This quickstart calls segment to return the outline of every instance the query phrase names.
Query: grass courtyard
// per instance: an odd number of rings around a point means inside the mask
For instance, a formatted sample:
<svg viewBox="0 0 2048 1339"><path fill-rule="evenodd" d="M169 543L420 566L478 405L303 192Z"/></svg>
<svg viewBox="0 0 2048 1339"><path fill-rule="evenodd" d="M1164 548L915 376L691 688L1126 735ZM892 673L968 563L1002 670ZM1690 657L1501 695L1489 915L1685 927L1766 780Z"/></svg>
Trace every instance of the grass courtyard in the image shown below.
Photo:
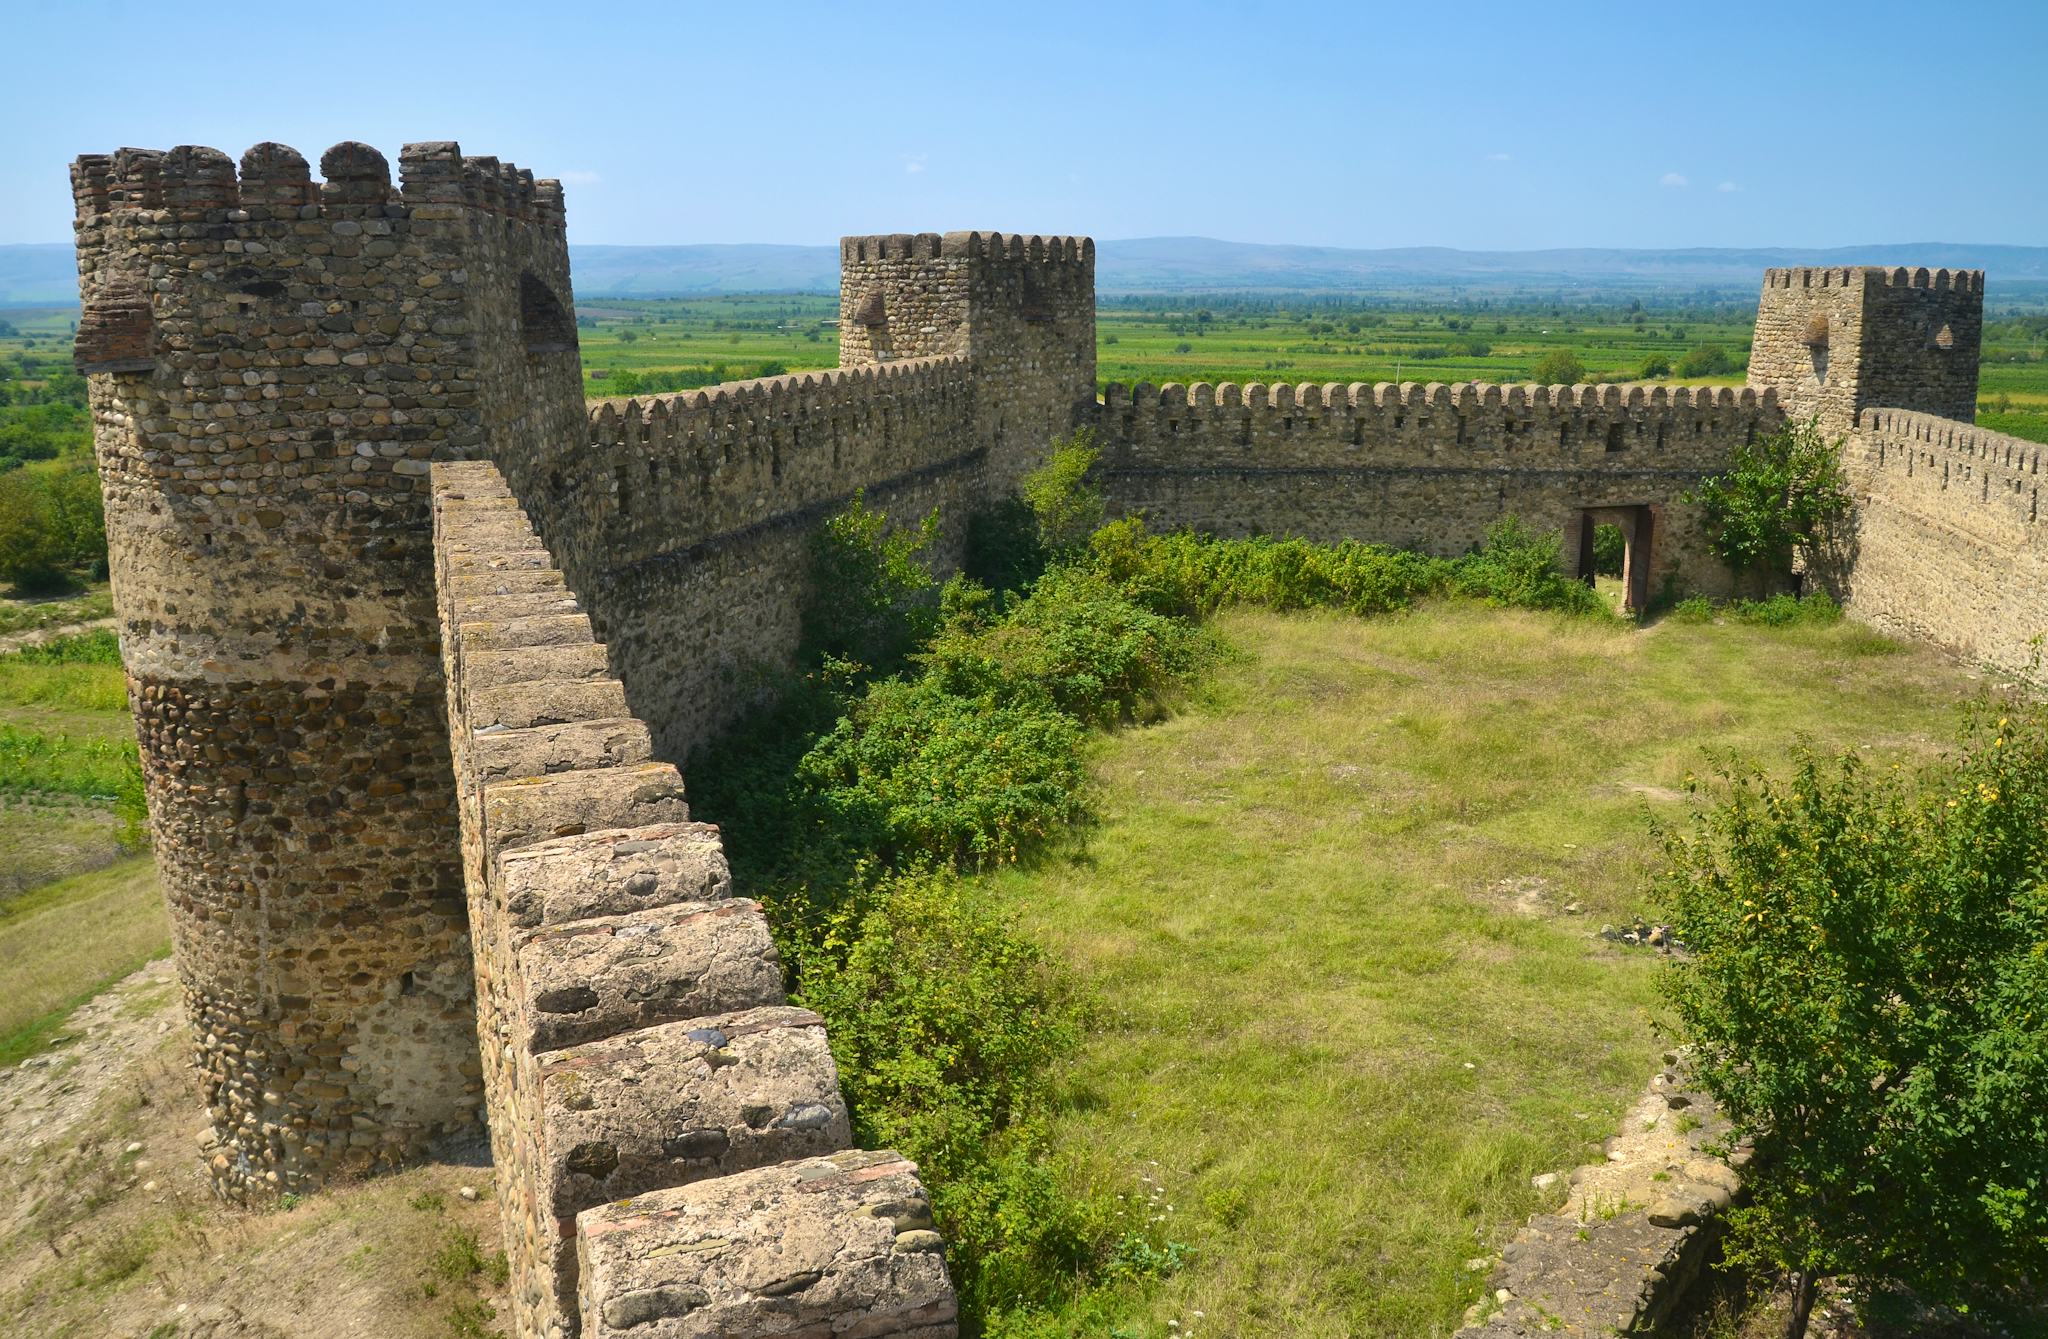
<svg viewBox="0 0 2048 1339"><path fill-rule="evenodd" d="M1373 619L1237 612L1217 622L1237 654L1169 721L1103 738L1093 759L1101 821L1062 856L994 879L1034 936L1080 972L1097 1005L1056 1124L1055 1153L1079 1180L1146 1186L1128 1212L1160 1219L1186 1251L1179 1272L1063 1317L1064 1333L1429 1336L1451 1333L1484 1279L1466 1268L1564 1190L1535 1191L1530 1178L1590 1160L1654 1069L1661 1047L1656 956L1597 938L1602 925L1650 912L1640 894L1657 853L1648 824L1684 813L1687 777L1707 773L1707 750L1736 750L1774 765L1795 735L1900 761L1933 755L1976 683L1964 669L1851 624L1779 628L1666 621L1641 630L1583 619L1440 603L1412 615Z"/></svg>

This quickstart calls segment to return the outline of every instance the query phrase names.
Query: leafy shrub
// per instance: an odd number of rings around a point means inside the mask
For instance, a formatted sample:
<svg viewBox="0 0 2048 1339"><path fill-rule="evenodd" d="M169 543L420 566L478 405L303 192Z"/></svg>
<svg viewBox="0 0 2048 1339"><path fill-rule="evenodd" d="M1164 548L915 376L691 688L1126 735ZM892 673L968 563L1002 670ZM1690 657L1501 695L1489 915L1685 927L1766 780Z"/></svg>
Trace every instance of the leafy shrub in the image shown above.
<svg viewBox="0 0 2048 1339"><path fill-rule="evenodd" d="M801 763L801 776L813 791L823 821L894 866L923 860L970 866L1013 862L1027 846L1045 841L1082 817L1080 748L1086 731L1076 720L1045 706L990 701L951 694L938 680L877 682Z"/></svg>
<svg viewBox="0 0 2048 1339"><path fill-rule="evenodd" d="M1638 379L1647 380L1668 377L1672 374L1672 365L1669 359L1659 355L1654 355L1645 359L1637 371Z"/></svg>
<svg viewBox="0 0 2048 1339"><path fill-rule="evenodd" d="M73 572L105 575L106 541L103 510L98 481L88 462L68 460L0 473L0 581L31 593L59 589L71 584Z"/></svg>
<svg viewBox="0 0 2048 1339"><path fill-rule="evenodd" d="M1565 350L1553 350L1539 359L1532 370L1532 378L1536 383L1546 385L1576 385L1585 375L1584 365L1575 354Z"/></svg>
<svg viewBox="0 0 2048 1339"><path fill-rule="evenodd" d="M1734 572L1789 577L1799 556L1812 557L1822 549L1832 524L1848 512L1850 503L1840 458L1841 442L1825 439L1815 419L1786 425L1734 449L1728 470L1705 479L1686 499L1702 506L1716 552Z"/></svg>
<svg viewBox="0 0 2048 1339"><path fill-rule="evenodd" d="M1681 355L1675 368L1679 376L1689 378L1724 375L1734 371L1734 363L1727 351L1717 345L1699 345Z"/></svg>
<svg viewBox="0 0 2048 1339"><path fill-rule="evenodd" d="M1038 521L1030 508L1020 498L1010 498L969 515L966 532L963 565L964 575L998 593L1006 593L1026 587L1044 571L1049 557L1039 537Z"/></svg>
<svg viewBox="0 0 2048 1339"><path fill-rule="evenodd" d="M1732 1259L1793 1274L1796 1295L1810 1303L1816 1279L1846 1275L1860 1292L1900 1284L1926 1302L1961 1305L1996 1318L2013 1303L1998 1281L2043 1277L2048 1265L2048 1033L2039 1014L2048 979L2048 720L2035 703L1985 700L1968 712L1956 753L1915 781L1896 769L1876 773L1853 752L1829 760L1800 749L1790 782L1775 783L1753 768L1725 768L1726 799L1667 840L1660 895L1692 955L1666 981L1685 1031L1696 1044L1695 1074L1756 1145L1749 1204L1730 1213Z"/></svg>
<svg viewBox="0 0 2048 1339"><path fill-rule="evenodd" d="M1692 624L1712 623L1716 615L1715 606L1708 597L1695 595L1680 600L1672 606L1669 616L1676 622Z"/></svg>
<svg viewBox="0 0 2048 1339"><path fill-rule="evenodd" d="M1021 478L1019 493L1037 521L1039 541L1048 553L1061 554L1078 550L1103 521L1105 503L1100 490L1089 484L1087 476L1100 455L1094 432L1084 429L1054 443L1046 462Z"/></svg>
<svg viewBox="0 0 2048 1339"><path fill-rule="evenodd" d="M1455 562L1452 585L1456 592L1498 605L1578 613L1604 613L1608 606L1592 588L1564 574L1559 563L1559 540L1557 534L1537 532L1511 515L1489 527L1483 547Z"/></svg>
<svg viewBox="0 0 2048 1339"><path fill-rule="evenodd" d="M938 536L938 514L935 510L914 528L893 527L884 513L869 509L858 492L845 508L828 520L812 540L809 594L801 629L801 654L809 664L837 658L876 674L893 673L936 627L939 584L920 558Z"/></svg>
<svg viewBox="0 0 2048 1339"><path fill-rule="evenodd" d="M1233 604L1255 603L1279 609L1338 608L1361 615L1393 612L1442 587L1447 569L1441 559L1349 541L1331 545L1260 537L1233 541L1184 531L1152 535L1140 519L1130 518L1104 525L1091 539L1090 562L1123 596L1160 613L1178 617L1202 616Z"/></svg>
<svg viewBox="0 0 2048 1339"><path fill-rule="evenodd" d="M1798 625L1830 625L1840 621L1842 614L1840 606L1825 592L1816 592L1802 597L1780 592L1763 600L1736 600L1727 605L1727 611L1736 622L1775 627Z"/></svg>
<svg viewBox="0 0 2048 1339"><path fill-rule="evenodd" d="M1598 525L1595 532L1594 553L1594 569L1597 574L1617 577L1623 574L1626 555L1626 538L1618 525Z"/></svg>
<svg viewBox="0 0 2048 1339"><path fill-rule="evenodd" d="M929 673L953 695L1046 706L1092 726L1132 719L1195 669L1201 658L1201 639L1188 623L1158 614L1123 597L1103 575L1088 569L1062 566L1050 569L1002 619L989 624L963 623L938 638L923 658Z"/></svg>

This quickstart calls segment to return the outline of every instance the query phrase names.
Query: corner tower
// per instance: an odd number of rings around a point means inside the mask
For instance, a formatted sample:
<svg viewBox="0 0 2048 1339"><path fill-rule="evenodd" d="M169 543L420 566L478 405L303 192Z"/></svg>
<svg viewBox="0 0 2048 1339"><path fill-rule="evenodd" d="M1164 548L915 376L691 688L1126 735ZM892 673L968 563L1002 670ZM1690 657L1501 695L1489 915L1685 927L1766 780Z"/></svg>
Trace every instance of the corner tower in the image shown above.
<svg viewBox="0 0 2048 1339"><path fill-rule="evenodd" d="M842 238L841 364L848 366L961 353L972 358L976 380L977 440L988 445L988 486L1001 493L1043 456L1048 441L1093 421L1096 406L1095 249L1092 239L975 232Z"/></svg>
<svg viewBox="0 0 2048 1339"><path fill-rule="evenodd" d="M1914 410L1964 422L1974 421L1982 324L1983 272L1968 270L1838 267L1766 270L1747 377L1752 388L1776 387L1789 414L1801 419L1817 414L1832 433L1846 431L1865 408L1882 407Z"/></svg>
<svg viewBox="0 0 2048 1339"><path fill-rule="evenodd" d="M430 550L429 461L485 457L523 476L549 447L580 441L582 412L560 187L446 142L406 146L399 191L377 149L344 142L323 155L319 183L294 149L262 143L240 160L197 146L81 157L73 169L83 310L75 355L90 384L115 599L159 867L215 1135L213 1178L231 1196L311 1189L332 1174L399 1163L437 1136L475 1124L482 1100Z"/></svg>

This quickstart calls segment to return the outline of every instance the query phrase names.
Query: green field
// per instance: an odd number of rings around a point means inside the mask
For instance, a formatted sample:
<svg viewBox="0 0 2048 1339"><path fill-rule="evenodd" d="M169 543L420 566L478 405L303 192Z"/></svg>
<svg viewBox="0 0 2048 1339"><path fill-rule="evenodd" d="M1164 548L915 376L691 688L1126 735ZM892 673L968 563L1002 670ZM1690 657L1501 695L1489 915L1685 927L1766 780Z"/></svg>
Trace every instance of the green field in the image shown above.
<svg viewBox="0 0 2048 1339"><path fill-rule="evenodd" d="M1571 353L1593 381L1739 385L1745 379L1754 304L1706 301L1673 305L1595 305L1499 300L1452 305L1399 304L1346 298L1217 296L1188 298L1104 297L1098 309L1098 377L1106 382L1528 382L1546 354ZM757 296L695 299L593 300L578 307L587 393L593 397L690 388L722 381L837 365L836 300L819 296ZM2008 433L2048 442L2048 317L2014 314L1987 321L1981 378L1980 422ZM1685 372L1687 356L1714 370Z"/></svg>
<svg viewBox="0 0 2048 1339"><path fill-rule="evenodd" d="M1102 738L1094 765L1101 821L1069 857L994 876L994 887L1059 959L1075 965L1102 1003L1059 1118L1052 1153L1081 1183L1150 1185L1128 1211L1161 1221L1187 1262L1171 1279L1091 1301L1056 1332L1429 1336L1450 1334L1484 1280L1465 1265L1563 1194L1532 1189L1531 1177L1591 1160L1658 1063L1657 957L1597 938L1600 925L1644 913L1645 876L1656 856L1648 820L1683 814L1687 777L1706 770L1705 749L1741 749L1777 763L1796 731L1882 760L1931 756L1975 683L1961 668L1848 623L1775 629L1666 621L1649 628L1452 603L1377 619L1237 611L1216 626L1243 653L1171 721Z"/></svg>

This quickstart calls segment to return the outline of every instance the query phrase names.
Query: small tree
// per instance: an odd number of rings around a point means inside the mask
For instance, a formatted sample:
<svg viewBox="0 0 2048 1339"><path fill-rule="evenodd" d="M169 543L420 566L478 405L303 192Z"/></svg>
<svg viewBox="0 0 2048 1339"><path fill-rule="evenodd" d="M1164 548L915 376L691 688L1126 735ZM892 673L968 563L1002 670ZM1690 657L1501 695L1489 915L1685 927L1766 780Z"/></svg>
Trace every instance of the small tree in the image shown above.
<svg viewBox="0 0 2048 1339"><path fill-rule="evenodd" d="M1689 378L1729 374L1733 369L1733 362L1726 350L1716 345L1702 345L1689 350L1677 362L1677 371L1680 376Z"/></svg>
<svg viewBox="0 0 2048 1339"><path fill-rule="evenodd" d="M1694 1073L1754 1145L1749 1204L1730 1211L1730 1259L1790 1274L1795 1303L1787 1335L1803 1335L1819 1280L1847 1275L1866 1296L1901 1285L1923 1301L1994 1314L2026 1306L2021 1290L2048 1277L2048 899L2048 715L2024 701L1985 702L1969 711L1958 752L1916 782L1897 769L1876 773L1853 753L1829 761L1801 751L1789 783L1775 783L1753 769L1724 768L1728 797L1682 833L1667 834L1660 897L1691 954L1665 980L1684 1031L1695 1044Z"/></svg>
<svg viewBox="0 0 2048 1339"><path fill-rule="evenodd" d="M1079 549L1102 522L1106 507L1101 491L1088 482L1088 475L1100 454L1095 433L1085 428L1053 443L1048 460L1020 480L1020 495L1036 518L1040 541L1049 553L1058 554Z"/></svg>
<svg viewBox="0 0 2048 1339"><path fill-rule="evenodd" d="M1535 365L1532 375L1537 383L1545 385L1575 385L1586 375L1584 366L1576 355L1566 350L1556 350L1544 355Z"/></svg>
<svg viewBox="0 0 2048 1339"><path fill-rule="evenodd" d="M1850 501L1840 460L1841 440L1827 441L1815 420L1787 425L1735 449L1729 470L1705 479L1686 499L1703 507L1715 550L1736 574L1789 577L1798 558L1811 558L1825 539L1830 526L1848 513Z"/></svg>
<svg viewBox="0 0 2048 1339"><path fill-rule="evenodd" d="M68 550L45 477L34 470L17 468L0 475L0 582L24 592L36 593L61 588L67 582L63 569Z"/></svg>

